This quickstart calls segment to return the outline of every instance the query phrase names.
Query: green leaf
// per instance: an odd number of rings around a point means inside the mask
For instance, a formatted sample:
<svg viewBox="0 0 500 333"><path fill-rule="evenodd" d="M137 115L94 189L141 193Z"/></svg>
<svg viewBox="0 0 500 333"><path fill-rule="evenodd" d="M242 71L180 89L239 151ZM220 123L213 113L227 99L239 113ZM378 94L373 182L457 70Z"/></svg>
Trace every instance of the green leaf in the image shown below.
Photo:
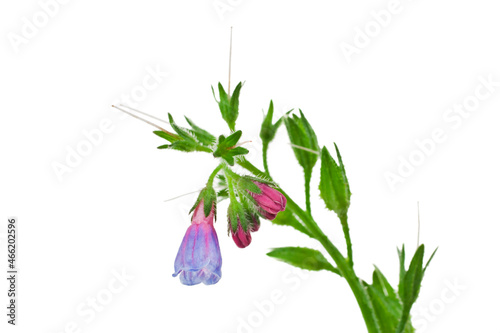
<svg viewBox="0 0 500 333"><path fill-rule="evenodd" d="M416 300L418 296L421 284L423 277L423 264L424 246L422 243L418 248L415 254L405 275L404 284L405 286L402 300L405 305L409 305L413 304Z"/></svg>
<svg viewBox="0 0 500 333"><path fill-rule="evenodd" d="M423 259L425 251L424 245L422 243L417 249L410 263L408 270L405 270L404 259L405 254L403 245L402 251L399 251L400 263L400 280L398 293L403 305L403 311L397 328L396 333L403 333L409 322L411 308L417 299L419 294L425 270L430 261L433 257L436 251L433 252L425 267L423 265Z"/></svg>
<svg viewBox="0 0 500 333"><path fill-rule="evenodd" d="M276 218L271 221L273 224L293 227L294 228L299 231L307 235L312 238L314 238L307 228L306 228L304 224L291 210L287 208L283 211L277 214Z"/></svg>
<svg viewBox="0 0 500 333"><path fill-rule="evenodd" d="M169 133L162 131L153 131L154 134L172 143L180 139L180 137L171 133Z"/></svg>
<svg viewBox="0 0 500 333"><path fill-rule="evenodd" d="M350 203L350 195L351 195L344 167L341 160L340 154L337 148L337 155L339 160L340 167L332 157L326 147L323 147L321 155L321 177L319 187L321 197L324 201L328 209L335 211L339 218L346 216Z"/></svg>
<svg viewBox="0 0 500 333"><path fill-rule="evenodd" d="M285 117L285 123L289 138L293 146L294 153L299 163L306 173L312 173L312 170L318 158L319 148L316 136L311 126L303 114L299 109L301 116L300 118L295 115Z"/></svg>
<svg viewBox="0 0 500 333"><path fill-rule="evenodd" d="M196 151L197 148L195 143L186 141L177 141L173 143L168 147L171 149L187 152L192 152Z"/></svg>
<svg viewBox="0 0 500 333"><path fill-rule="evenodd" d="M228 124L233 124L231 129L231 125L230 125L230 129L234 131L235 129L235 124L238 116L239 110L239 97L242 86L242 82L239 82L235 88L233 92L229 98L230 106L229 113L229 117Z"/></svg>
<svg viewBox="0 0 500 333"><path fill-rule="evenodd" d="M341 170L342 179L345 185L345 194L347 198L347 199L350 203L350 197L351 195L350 188L345 169L342 159L341 155L337 146L335 142L334 144L336 151L337 157L339 164L340 172Z"/></svg>
<svg viewBox="0 0 500 333"><path fill-rule="evenodd" d="M299 268L313 271L326 270L333 272L340 275L339 271L328 262L321 252L313 249L298 247L283 247L281 248L276 248L266 254L269 256L277 259Z"/></svg>
<svg viewBox="0 0 500 333"><path fill-rule="evenodd" d="M235 131L235 124L238 116L239 108L239 99L240 91L242 87L242 82L238 83L231 96L226 93L221 83L219 81L218 85L219 95L219 101L215 96L215 92L212 86L212 90L213 94L216 101L219 105L222 117L228 125L231 131Z"/></svg>
<svg viewBox="0 0 500 333"><path fill-rule="evenodd" d="M405 263L405 247L403 243L401 251L399 248L397 249L399 258L400 269L399 276L398 292L400 299L403 299L404 287L404 280L406 272Z"/></svg>
<svg viewBox="0 0 500 333"><path fill-rule="evenodd" d="M375 266L373 274L372 284L370 285L365 282L364 283L367 290L378 322L383 332L395 332L400 321L403 311L403 305L397 294L386 278L382 273L379 268ZM410 322L407 323L403 332L406 333L411 333L415 331Z"/></svg>
<svg viewBox="0 0 500 333"><path fill-rule="evenodd" d="M169 112L168 116L169 120L171 126L181 138L188 142L190 142L195 143L196 141L192 135L190 134L188 130L183 128L179 126L175 123L173 118L171 114Z"/></svg>
<svg viewBox="0 0 500 333"><path fill-rule="evenodd" d="M186 120L191 127L192 129L191 131L193 135L197 138L199 142L207 146L214 144L215 140L215 136L214 136L207 131L199 127L191 120L187 117L185 117Z"/></svg>
<svg viewBox="0 0 500 333"><path fill-rule="evenodd" d="M171 114L168 114L170 124L175 131L178 135L166 133L162 131L153 131L154 134L163 138L172 143L171 145L162 145L157 148L160 149L172 149L187 152L191 152L198 151L211 153L212 149L206 145L203 141L199 141L198 138L204 136L201 131L204 131L199 128L192 130L185 129L179 126L175 123L173 118ZM205 136L203 140L208 140Z"/></svg>
<svg viewBox="0 0 500 333"><path fill-rule="evenodd" d="M426 264L424 268L423 267L424 274L427 268L434 256L438 249L439 248L436 248L431 255Z"/></svg>

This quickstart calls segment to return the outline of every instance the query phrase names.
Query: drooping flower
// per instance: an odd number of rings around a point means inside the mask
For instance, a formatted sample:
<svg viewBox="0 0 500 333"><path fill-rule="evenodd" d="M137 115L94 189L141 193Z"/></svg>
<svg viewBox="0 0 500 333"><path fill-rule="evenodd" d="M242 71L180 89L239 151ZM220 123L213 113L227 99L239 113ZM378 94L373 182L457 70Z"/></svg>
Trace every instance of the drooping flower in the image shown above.
<svg viewBox="0 0 500 333"><path fill-rule="evenodd" d="M286 197L282 193L266 184L255 181L254 182L262 192L259 194L248 191L250 195L254 198L258 205L258 209L260 214L265 218L269 220L273 220L280 211L284 211L286 207Z"/></svg>
<svg viewBox="0 0 500 333"><path fill-rule="evenodd" d="M182 284L189 285L195 285L202 282L207 285L215 284L221 279L221 269L222 261L219 244L216 232L213 226L214 216L214 205L207 217L203 208L204 204L202 199L195 209L191 221L191 225L186 232L176 257L174 265L175 272L172 276L180 275L180 280Z"/></svg>

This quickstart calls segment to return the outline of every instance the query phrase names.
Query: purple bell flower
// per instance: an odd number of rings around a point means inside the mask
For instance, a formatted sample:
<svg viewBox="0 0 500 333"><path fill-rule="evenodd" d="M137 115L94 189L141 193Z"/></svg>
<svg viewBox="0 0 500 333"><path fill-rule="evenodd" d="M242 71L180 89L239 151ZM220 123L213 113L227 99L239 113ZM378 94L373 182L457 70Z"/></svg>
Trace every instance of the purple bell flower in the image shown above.
<svg viewBox="0 0 500 333"><path fill-rule="evenodd" d="M214 209L213 205L210 214L206 217L204 213L203 204L203 200L201 200L195 209L192 218L191 225L187 230L179 249L174 265L175 272L172 277L180 276L180 280L183 285L196 285L202 282L207 285L215 284L220 280L222 260L217 235L213 226L214 216Z"/></svg>

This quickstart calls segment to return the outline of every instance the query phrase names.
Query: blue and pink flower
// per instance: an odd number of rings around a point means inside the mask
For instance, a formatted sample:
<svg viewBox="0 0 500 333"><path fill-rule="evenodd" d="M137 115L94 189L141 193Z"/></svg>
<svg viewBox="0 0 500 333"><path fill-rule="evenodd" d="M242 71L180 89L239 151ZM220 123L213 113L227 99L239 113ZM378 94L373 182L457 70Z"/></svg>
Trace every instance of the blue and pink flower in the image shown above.
<svg viewBox="0 0 500 333"><path fill-rule="evenodd" d="M213 225L214 219L214 205L208 216L205 216L203 205L203 200L201 200L195 209L192 218L191 225L187 230L178 252L174 265L175 270L174 277L180 274L180 280L182 284L189 285L196 285L202 282L207 285L215 284L220 280L222 261L218 239L216 232Z"/></svg>

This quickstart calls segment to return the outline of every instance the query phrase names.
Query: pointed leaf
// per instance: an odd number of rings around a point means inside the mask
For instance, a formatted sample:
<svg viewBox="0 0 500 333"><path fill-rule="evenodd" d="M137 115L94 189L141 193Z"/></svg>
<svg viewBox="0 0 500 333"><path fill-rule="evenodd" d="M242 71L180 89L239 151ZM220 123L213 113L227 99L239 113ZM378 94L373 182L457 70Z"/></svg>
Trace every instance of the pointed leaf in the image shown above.
<svg viewBox="0 0 500 333"><path fill-rule="evenodd" d="M327 270L339 274L339 271L330 264L326 259L321 252L313 249L298 247L284 247L280 248L276 248L271 251L267 255L274 258L287 263L293 266L312 271Z"/></svg>
<svg viewBox="0 0 500 333"><path fill-rule="evenodd" d="M191 131L193 135L197 138L199 142L207 146L208 146L212 145L215 141L215 137L207 131L199 127L187 117L185 117L186 120L191 127L192 129Z"/></svg>
<svg viewBox="0 0 500 333"><path fill-rule="evenodd" d="M343 176L344 173L341 168L337 164L328 151L326 147L323 147L321 155L321 176L319 188L321 197L324 201L328 209L335 211L340 218L346 215L350 204L350 193L348 184L346 182L347 179Z"/></svg>
<svg viewBox="0 0 500 333"><path fill-rule="evenodd" d="M278 213L275 219L271 220L272 223L278 225L290 226L314 239L312 235L301 221L299 220L297 216L292 213L290 209L284 209L286 210L279 213Z"/></svg>
<svg viewBox="0 0 500 333"><path fill-rule="evenodd" d="M313 169L318 159L319 149L316 136L312 128L303 114L300 109L301 118L295 115L290 116L288 112L284 120L294 153L298 162L302 167L304 172L306 203L308 211L310 208L310 183Z"/></svg>
<svg viewBox="0 0 500 333"><path fill-rule="evenodd" d="M172 143L180 139L180 137L171 133L169 133L162 131L153 131L154 134Z"/></svg>

